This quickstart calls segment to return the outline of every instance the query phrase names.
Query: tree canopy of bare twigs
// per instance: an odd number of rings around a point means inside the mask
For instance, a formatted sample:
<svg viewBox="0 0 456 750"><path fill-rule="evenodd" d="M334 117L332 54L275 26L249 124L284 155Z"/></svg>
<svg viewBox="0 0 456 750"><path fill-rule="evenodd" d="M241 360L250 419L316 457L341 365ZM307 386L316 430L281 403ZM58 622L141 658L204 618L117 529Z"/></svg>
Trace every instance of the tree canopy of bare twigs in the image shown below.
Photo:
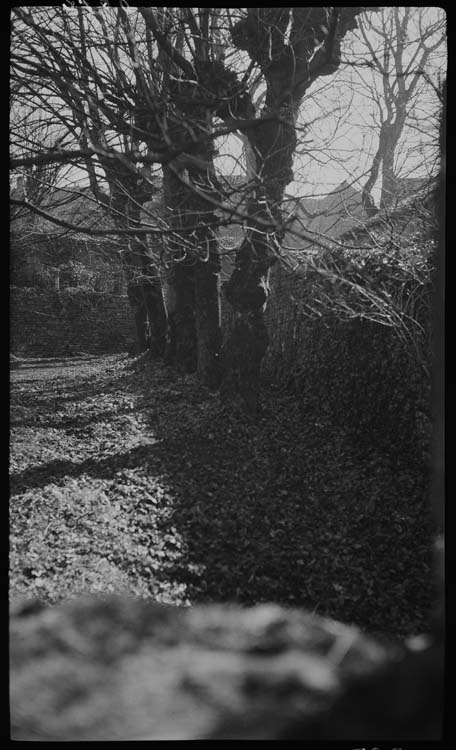
<svg viewBox="0 0 456 750"><path fill-rule="evenodd" d="M375 72L373 97L380 111L379 144L363 192L365 207L372 208L371 192L382 164L382 205L387 205L395 177L394 160L406 117L417 103L427 59L442 41L441 25L425 25L425 17L408 9L353 7L189 8L83 6L16 7L12 15L11 76L13 99L11 167L18 173L34 170L35 183L52 185L52 177L42 171L66 167L72 179L88 181L95 200L111 219L111 229L93 228L92 235L111 233L123 242L123 258L141 347L145 346L144 325L149 320L155 353L165 355L185 370L197 369L202 380L228 394L238 393L250 410L257 411L259 372L268 341L263 315L269 294L269 271L280 256L285 230L284 195L293 178L294 159L305 138L301 125L310 97L324 99L324 83L341 70L346 40L364 41L366 65ZM232 274L223 292L234 313L234 326L222 345L218 229L228 224L242 226L242 238L236 250ZM241 188L223 173L229 161L217 151L234 134L241 138L248 169ZM21 136L21 112L38 111L52 137ZM12 202L22 209L33 210L71 230L71 223L55 219L28 189ZM415 47L407 37L410 28L419 29ZM378 79L382 85L383 100L374 87Z"/></svg>

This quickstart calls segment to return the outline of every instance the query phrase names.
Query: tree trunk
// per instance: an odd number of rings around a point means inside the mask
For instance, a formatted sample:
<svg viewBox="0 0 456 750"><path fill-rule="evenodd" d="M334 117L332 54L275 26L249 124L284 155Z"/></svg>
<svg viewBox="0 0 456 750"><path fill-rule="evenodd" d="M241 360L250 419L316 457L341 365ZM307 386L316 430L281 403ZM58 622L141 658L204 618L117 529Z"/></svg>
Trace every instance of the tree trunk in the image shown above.
<svg viewBox="0 0 456 750"><path fill-rule="evenodd" d="M140 286L147 316L149 332L149 348L153 357L163 357L165 353L167 334L168 318L162 285L162 281L157 267L149 262L145 262L145 269L146 273L141 280Z"/></svg>
<svg viewBox="0 0 456 750"><path fill-rule="evenodd" d="M143 242L133 239L129 243L129 249L123 256L125 274L127 279L127 293L135 320L137 353L142 353L149 349L154 357L164 356L167 330L167 314L160 275L148 256Z"/></svg>
<svg viewBox="0 0 456 750"><path fill-rule="evenodd" d="M224 399L232 398L238 395L249 413L256 414L260 411L259 397L261 364L268 347L269 339L264 319L264 314L269 294L269 268L275 258L269 257L270 253L262 238L254 239L251 232L236 254L236 267L224 289L226 299L234 309L235 319L233 328L225 343L223 351L223 380L221 392Z"/></svg>
<svg viewBox="0 0 456 750"><path fill-rule="evenodd" d="M166 354L166 363L175 366L181 373L193 373L196 369L197 363L196 340L194 265L187 261L182 261L173 265L168 282L170 290L168 297L169 301L168 310L168 338Z"/></svg>
<svg viewBox="0 0 456 750"><path fill-rule="evenodd" d="M132 283L128 285L127 294L134 317L135 322L136 342L135 340L136 353L140 354L147 350L148 344L146 333L147 313L138 285Z"/></svg>
<svg viewBox="0 0 456 750"><path fill-rule="evenodd" d="M195 268L195 312L197 343L197 370L200 381L212 389L217 389L220 383L221 372L220 367L220 351L222 338L221 325L220 280L220 259L216 248L209 252L208 262L199 261Z"/></svg>
<svg viewBox="0 0 456 750"><path fill-rule="evenodd" d="M164 167L164 195L168 222L175 232L168 243L169 254L174 261L169 281L171 290L169 309L169 340L167 350L167 361L186 373L197 370L200 381L211 388L218 388L220 377L219 355L221 343L220 264L216 237L211 226L215 219L211 204L180 180L177 172ZM208 169L189 169L188 178L198 191L214 191Z"/></svg>
<svg viewBox="0 0 456 750"><path fill-rule="evenodd" d="M162 356L165 350L167 327L167 314L160 275L150 256L146 242L138 236L133 235L128 241L128 247L122 254L123 266L127 284L127 292L135 320L137 353L141 353L150 348L153 356ZM116 223L120 228L141 226L141 206L150 197L148 189L146 192L128 175L123 174L113 189L112 206L115 210L113 217Z"/></svg>
<svg viewBox="0 0 456 750"><path fill-rule="evenodd" d="M385 123L385 141L382 165L382 185L381 190L380 205L382 209L394 208L396 202L398 197L398 183L395 172L394 165L395 153L400 133L400 126L395 123L391 125Z"/></svg>
<svg viewBox="0 0 456 750"><path fill-rule="evenodd" d="M281 203L285 188L293 177L292 164L296 141L294 113L289 107L281 107L281 122L268 122L257 127L250 137L253 152L256 156L257 166L255 171L263 176L262 186L257 189L249 202L248 209L251 222L246 238L236 254L236 266L225 288L225 296L234 309L235 321L231 334L225 344L223 357L224 375L222 394L224 398L237 392L249 413L256 414L261 410L259 400L261 365L269 343L264 317L270 291L269 284L270 267L278 260L278 241L282 238L281 219ZM272 108L267 96L265 106Z"/></svg>
<svg viewBox="0 0 456 750"><path fill-rule="evenodd" d="M368 217L375 215L379 210L372 199L371 192L377 181L381 165L382 169L380 207L386 209L393 207L398 196L398 182L395 171L394 162L396 150L405 122L405 110L403 106L396 116L393 122L386 121L382 123L379 135L379 145L371 167L368 179L363 187L362 196L363 206Z"/></svg>
<svg viewBox="0 0 456 750"><path fill-rule="evenodd" d="M197 359L196 348L195 305L194 271L195 259L191 257L189 244L185 235L185 220L183 214L185 203L185 187L179 178L178 170L163 166L163 188L164 212L169 228L175 231L167 237L167 258L171 265L167 278L168 294L168 338L166 352L166 362L176 367L179 371L189 373L195 371Z"/></svg>

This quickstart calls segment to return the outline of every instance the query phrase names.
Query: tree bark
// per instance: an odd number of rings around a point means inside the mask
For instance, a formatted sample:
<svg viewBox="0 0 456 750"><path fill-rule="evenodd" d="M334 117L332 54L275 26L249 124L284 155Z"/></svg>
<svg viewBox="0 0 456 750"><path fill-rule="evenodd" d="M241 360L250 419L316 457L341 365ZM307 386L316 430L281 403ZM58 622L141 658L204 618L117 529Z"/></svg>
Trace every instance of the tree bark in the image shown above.
<svg viewBox="0 0 456 750"><path fill-rule="evenodd" d="M168 39L151 9L141 11L159 46L169 59L169 99L173 113L167 124L174 143L188 139L188 132L192 132L193 142L188 150L193 160L181 168L180 175L188 169L188 179L199 191L199 197L190 191L184 194L178 183L171 189L177 161L164 168L166 204L178 235L185 236L186 221L199 223L194 230L196 256L212 242L210 201L205 201L200 189L211 188L213 169L213 151L208 139L214 115L232 125L236 118L254 120L257 114L278 118L259 122L247 132L255 162L254 171L259 177L259 183L249 203L249 225L246 238L236 254L236 268L226 288L226 296L234 308L235 318L234 330L224 348L224 394L235 388L249 410L257 412L261 363L267 348L267 334L263 316L269 293L269 269L277 258L277 250L284 233L280 206L286 186L293 179L292 164L296 143L296 115L305 92L318 77L332 74L338 67L341 59L340 42L348 30L356 27L356 18L362 8L272 8L247 8L244 17L231 28L232 41L235 47L248 53L252 66L258 65L266 85L265 103L261 113L257 113L245 83L249 74L241 81L235 71L227 68L219 51L215 55L207 25L202 19L200 27L191 9L185 16L194 42L193 62L188 61ZM219 316L217 271L198 265L195 271L196 300L195 325L198 341L198 371L204 382L216 382ZM177 337L179 284L175 284L176 306L173 328ZM202 168L188 167L197 158Z"/></svg>
<svg viewBox="0 0 456 750"><path fill-rule="evenodd" d="M209 165L206 169L189 169L189 178L202 194L189 194L189 221L197 224L196 239L197 246L194 272L195 294L195 318L197 349L197 370L200 381L212 389L218 388L220 381L220 350L222 341L220 287L220 275L221 265L218 247L218 241L212 225L216 223L216 217L212 205L204 199L204 193L218 198L214 184L215 175L211 155ZM206 165L208 157L206 153Z"/></svg>
<svg viewBox="0 0 456 750"><path fill-rule="evenodd" d="M183 213L185 202L185 188L180 178L183 174L169 166L163 166L163 190L165 218L170 229L174 230L167 240L167 259L170 264L167 281L168 289L168 338L166 352L166 362L181 371L188 373L195 371L197 362L196 351L195 301L194 272L195 259L191 257L190 249L185 230L185 220Z"/></svg>
<svg viewBox="0 0 456 750"><path fill-rule="evenodd" d="M175 366L178 371L187 374L195 372L197 364L196 341L195 308L194 264L189 261L182 261L174 264L170 272L168 283L169 287L168 298L168 339L165 359L168 364Z"/></svg>
<svg viewBox="0 0 456 750"><path fill-rule="evenodd" d="M213 179L214 175L209 163L205 168L188 170L187 176L190 186L185 186L183 172L169 167L164 168L164 195L168 221L175 232L168 245L173 265L170 277L172 305L169 310L169 341L167 353L167 361L176 365L178 369L187 372L197 371L199 379L202 383L214 389L218 387L220 376L219 358L221 342L220 263L216 236L211 226L215 221L213 207L204 197L204 192L214 193ZM207 152L203 161L208 164Z"/></svg>
<svg viewBox="0 0 456 750"><path fill-rule="evenodd" d="M265 102L261 115L272 115L278 117L259 124L247 132L256 163L253 169L262 178L248 205L250 223L245 240L236 254L236 267L225 289L226 298L233 307L235 319L233 330L224 345L223 354L224 376L222 392L225 397L238 393L249 412L256 414L260 409L259 397L261 365L269 344L264 315L269 295L269 270L278 258L280 243L284 234L281 205L286 187L293 179L292 164L297 143L296 117L304 94L316 78L332 74L340 64L340 41L348 30L356 27L357 8L270 8L247 8L247 15L232 28L232 41L238 49L247 51L252 61L260 67L266 84ZM229 116L236 110L236 115L252 117L253 103L244 91L230 107ZM217 114L228 119L222 106ZM285 41L290 21L289 42Z"/></svg>
<svg viewBox="0 0 456 750"><path fill-rule="evenodd" d="M148 263L148 276L142 280L141 287L149 328L149 347L152 357L157 358L163 357L165 353L167 334L167 314L163 291L161 278L157 268Z"/></svg>
<svg viewBox="0 0 456 750"><path fill-rule="evenodd" d="M149 349L153 357L160 357L164 355L166 342L167 328L167 314L160 276L158 270L147 253L147 248L144 242L133 238L128 245L128 250L123 255L124 269L127 281L127 293L135 320L137 353L141 353Z"/></svg>
<svg viewBox="0 0 456 750"><path fill-rule="evenodd" d="M278 243L283 236L281 203L286 186L293 177L292 164L296 143L295 117L292 108L282 106L280 110L281 122L270 121L258 126L250 136L252 150L256 157L256 173L262 174L263 180L249 201L248 210L251 221L246 238L236 254L236 266L225 288L225 297L234 309L235 317L234 326L224 348L224 380L222 392L225 399L230 394L238 393L249 413L256 414L261 410L259 400L261 365L269 343L264 317L270 291L269 282L270 268L278 259ZM274 111L278 104L270 89L266 97L267 111Z"/></svg>
<svg viewBox="0 0 456 750"><path fill-rule="evenodd" d="M148 338L146 334L147 320L147 312L139 285L132 281L127 284L127 293L130 305L133 313L135 324L136 339L135 343L136 353L140 354L144 352L148 349Z"/></svg>
<svg viewBox="0 0 456 750"><path fill-rule="evenodd" d="M224 345L223 352L223 381L221 391L223 399L232 398L239 395L247 411L253 415L258 414L260 410L259 396L261 364L268 347L269 339L264 319L264 314L269 294L269 268L277 259L260 232L256 238L251 231L236 254L236 267L224 289L226 299L233 308L235 317L233 328Z"/></svg>
<svg viewBox="0 0 456 750"><path fill-rule="evenodd" d="M393 123L384 123L382 127L382 134L383 138L382 149L382 185L381 190L380 205L382 209L387 209L394 206L398 198L398 181L396 176L394 163L397 145L404 126L404 117L398 115Z"/></svg>
<svg viewBox="0 0 456 750"><path fill-rule="evenodd" d="M221 322L220 277L220 259L216 248L210 252L207 262L198 261L195 270L195 313L197 340L197 369L199 380L213 390L217 389L220 383L220 350L222 341Z"/></svg>

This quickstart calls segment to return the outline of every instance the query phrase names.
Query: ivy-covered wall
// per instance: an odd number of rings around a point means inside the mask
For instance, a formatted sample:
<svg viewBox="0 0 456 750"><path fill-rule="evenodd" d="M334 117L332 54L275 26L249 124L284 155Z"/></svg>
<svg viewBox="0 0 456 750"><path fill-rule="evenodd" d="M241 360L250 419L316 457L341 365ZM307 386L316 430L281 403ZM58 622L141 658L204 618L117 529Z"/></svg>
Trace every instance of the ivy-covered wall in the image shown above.
<svg viewBox="0 0 456 750"><path fill-rule="evenodd" d="M431 422L432 326L432 277L434 242L431 236L426 238L410 236L396 251L388 241L356 257L353 252L328 255L327 264L320 263L320 271L311 267L299 273L290 273L276 265L271 275L272 294L265 315L269 336L269 348L263 363L263 378L275 386L296 393L296 397L317 405L317 413L326 413L336 428L342 428L345 434L351 434L361 450L372 442L373 437L396 453L420 446L426 452L429 446Z"/></svg>
<svg viewBox="0 0 456 750"><path fill-rule="evenodd" d="M12 353L17 355L48 356L58 356L76 354L81 352L93 354L112 353L127 351L135 340L134 322L127 296L103 292L89 291L85 289L69 288L58 291L50 291L29 287L14 287L10 287L10 348Z"/></svg>

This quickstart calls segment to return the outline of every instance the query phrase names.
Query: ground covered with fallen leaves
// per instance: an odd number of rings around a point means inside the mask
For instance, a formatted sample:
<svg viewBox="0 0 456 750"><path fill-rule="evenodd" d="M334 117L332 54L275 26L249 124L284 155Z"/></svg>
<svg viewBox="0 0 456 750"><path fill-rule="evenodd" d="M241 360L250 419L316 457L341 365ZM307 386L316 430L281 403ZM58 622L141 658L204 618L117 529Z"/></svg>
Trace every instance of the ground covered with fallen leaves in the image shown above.
<svg viewBox="0 0 456 750"><path fill-rule="evenodd" d="M126 593L179 605L190 605L200 601L271 602L300 607L395 638L428 630L434 594L432 570L432 532L429 505L429 477L418 457L378 447L374 438L366 445L335 427L309 400L269 387L263 392L263 414L256 422L222 404L217 396L199 385L194 376L181 376L144 356L133 360L124 355L59 360L23 360L11 371L10 530L10 597L35 597L55 603L88 592Z"/></svg>

